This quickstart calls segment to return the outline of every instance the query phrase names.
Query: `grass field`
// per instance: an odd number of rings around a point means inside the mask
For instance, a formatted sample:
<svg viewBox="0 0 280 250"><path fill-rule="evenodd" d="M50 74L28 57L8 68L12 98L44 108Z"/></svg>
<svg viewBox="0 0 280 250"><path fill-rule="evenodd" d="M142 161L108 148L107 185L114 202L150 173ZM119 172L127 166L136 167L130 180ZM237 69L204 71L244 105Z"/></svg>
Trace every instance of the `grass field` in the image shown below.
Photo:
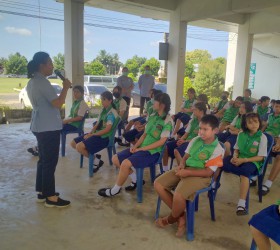
<svg viewBox="0 0 280 250"><path fill-rule="evenodd" d="M25 87L29 79L25 78L0 78L0 93L13 93L17 92L13 89L15 88L19 89L21 83L21 88ZM61 80L59 79L50 79L50 82L61 84Z"/></svg>

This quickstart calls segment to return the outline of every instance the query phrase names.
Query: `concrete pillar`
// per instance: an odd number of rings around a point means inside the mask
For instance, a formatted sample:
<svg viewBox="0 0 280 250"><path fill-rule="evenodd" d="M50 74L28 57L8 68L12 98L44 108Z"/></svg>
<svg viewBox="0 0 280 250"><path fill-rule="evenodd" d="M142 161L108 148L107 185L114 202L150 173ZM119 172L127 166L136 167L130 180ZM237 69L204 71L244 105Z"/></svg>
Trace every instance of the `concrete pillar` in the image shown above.
<svg viewBox="0 0 280 250"><path fill-rule="evenodd" d="M84 85L84 23L84 4L80 2L73 0L64 0L64 23L65 55L65 76L75 85ZM65 107L65 112L66 116L69 115L72 104L72 91L69 90L67 95Z"/></svg>
<svg viewBox="0 0 280 250"><path fill-rule="evenodd" d="M247 22L243 25L239 25L237 37L237 42L235 45L233 41L233 43L229 45L228 58L230 58L227 64L227 70L226 87L230 86L230 81L232 81L233 87L233 98L239 96L243 96L244 89L248 88L249 77L251 58L252 52L253 38L253 34L249 34L249 22Z"/></svg>
<svg viewBox="0 0 280 250"><path fill-rule="evenodd" d="M182 103L183 94L184 78L185 63L186 41L186 37L187 23L181 20L181 16L180 7L179 7L170 14L170 19L169 42L168 60L167 79L167 91L170 96L171 100L171 113L175 113L178 112Z"/></svg>

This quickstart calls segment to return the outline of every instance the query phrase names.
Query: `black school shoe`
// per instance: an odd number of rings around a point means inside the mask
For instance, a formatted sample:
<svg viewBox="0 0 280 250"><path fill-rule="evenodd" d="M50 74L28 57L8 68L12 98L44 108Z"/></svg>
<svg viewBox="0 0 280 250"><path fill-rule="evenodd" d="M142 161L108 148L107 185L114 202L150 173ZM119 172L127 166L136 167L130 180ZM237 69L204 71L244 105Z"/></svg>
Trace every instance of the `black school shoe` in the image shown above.
<svg viewBox="0 0 280 250"><path fill-rule="evenodd" d="M103 166L104 162L105 161L100 160L98 165L99 166L95 165L97 167L93 169L93 171L94 173L98 172L99 169Z"/></svg>
<svg viewBox="0 0 280 250"><path fill-rule="evenodd" d="M37 151L32 148L29 148L26 150L34 156L39 156L39 155L38 151Z"/></svg>
<svg viewBox="0 0 280 250"><path fill-rule="evenodd" d="M56 202L48 200L48 198L46 198L45 205L47 207L51 207L49 208L54 207L63 208L69 206L71 202L66 200L64 200L58 197L58 200Z"/></svg>
<svg viewBox="0 0 280 250"><path fill-rule="evenodd" d="M111 188L103 188L98 191L98 195L104 197L112 197L120 193L121 191L121 187L120 190L115 194L111 194ZM106 194L106 190L109 190L109 195Z"/></svg>
<svg viewBox="0 0 280 250"><path fill-rule="evenodd" d="M40 203L47 201L46 200L46 196L45 196L42 194L37 194L37 202ZM55 194L55 196L59 196L60 195L57 191Z"/></svg>
<svg viewBox="0 0 280 250"><path fill-rule="evenodd" d="M137 183L131 182L131 184L130 185L125 187L125 190L128 191L132 191L136 189L137 187ZM143 184L144 186L145 182L143 179Z"/></svg>

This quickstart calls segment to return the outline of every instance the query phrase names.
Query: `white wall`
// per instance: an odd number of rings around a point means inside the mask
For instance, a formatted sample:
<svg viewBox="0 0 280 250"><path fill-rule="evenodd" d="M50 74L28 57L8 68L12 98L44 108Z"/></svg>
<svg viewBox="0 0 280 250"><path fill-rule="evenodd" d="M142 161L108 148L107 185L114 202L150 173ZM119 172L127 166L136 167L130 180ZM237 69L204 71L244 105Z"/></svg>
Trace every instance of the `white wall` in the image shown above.
<svg viewBox="0 0 280 250"><path fill-rule="evenodd" d="M260 98L261 96L266 95L273 99L280 99L280 35L258 35L254 37L252 57L251 62L256 63L256 67L255 84L254 89L252 89L252 96L256 98ZM273 58L269 55L273 55L279 58ZM268 55L263 54L261 52L268 54Z"/></svg>

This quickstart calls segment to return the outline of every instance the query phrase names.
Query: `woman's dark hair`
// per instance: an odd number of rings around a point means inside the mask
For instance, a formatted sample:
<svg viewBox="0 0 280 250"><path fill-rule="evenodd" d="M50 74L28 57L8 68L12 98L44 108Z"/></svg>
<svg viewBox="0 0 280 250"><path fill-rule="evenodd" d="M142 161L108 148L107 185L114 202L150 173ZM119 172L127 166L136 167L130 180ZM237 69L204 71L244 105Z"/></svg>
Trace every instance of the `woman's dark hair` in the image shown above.
<svg viewBox="0 0 280 250"><path fill-rule="evenodd" d="M208 124L212 129L212 130L218 128L219 126L219 122L218 118L214 115L206 115L202 117L200 122L204 124Z"/></svg>
<svg viewBox="0 0 280 250"><path fill-rule="evenodd" d="M122 88L120 86L116 86L113 88L113 92L116 88L120 94L122 92Z"/></svg>
<svg viewBox="0 0 280 250"><path fill-rule="evenodd" d="M164 104L165 106L164 111L166 114L167 115L169 113L171 105L171 100L168 94L164 93L160 93L162 94L158 94L154 96L154 100L159 102L160 104ZM166 116L161 119L165 120L166 118Z"/></svg>
<svg viewBox="0 0 280 250"><path fill-rule="evenodd" d="M244 132L249 132L249 130L247 126L247 120L254 119L252 118L257 118L259 122L259 126L258 130L260 130L262 126L262 123L260 117L257 113L248 113L242 116L241 124L241 127Z"/></svg>
<svg viewBox="0 0 280 250"><path fill-rule="evenodd" d="M106 99L112 102L111 103L111 104L114 109L116 109L116 107L114 103L113 102L113 95L110 91L106 91L102 93L101 96L101 97Z"/></svg>
<svg viewBox="0 0 280 250"><path fill-rule="evenodd" d="M203 102L198 102L196 103L195 103L194 107L198 109L199 111L203 111L204 115L206 114L207 108L205 103Z"/></svg>
<svg viewBox="0 0 280 250"><path fill-rule="evenodd" d="M162 94L162 91L161 90L153 89L151 90L152 94L153 98L154 97L159 94Z"/></svg>
<svg viewBox="0 0 280 250"><path fill-rule="evenodd" d="M34 73L38 71L41 64L46 64L48 59L50 58L49 54L45 52L40 51L40 52L35 53L32 60L28 63L27 68L27 74L28 78L32 78L34 77Z"/></svg>
<svg viewBox="0 0 280 250"><path fill-rule="evenodd" d="M83 96L84 94L84 88L83 87L79 85L75 85L73 88L73 92L74 90L78 90Z"/></svg>

